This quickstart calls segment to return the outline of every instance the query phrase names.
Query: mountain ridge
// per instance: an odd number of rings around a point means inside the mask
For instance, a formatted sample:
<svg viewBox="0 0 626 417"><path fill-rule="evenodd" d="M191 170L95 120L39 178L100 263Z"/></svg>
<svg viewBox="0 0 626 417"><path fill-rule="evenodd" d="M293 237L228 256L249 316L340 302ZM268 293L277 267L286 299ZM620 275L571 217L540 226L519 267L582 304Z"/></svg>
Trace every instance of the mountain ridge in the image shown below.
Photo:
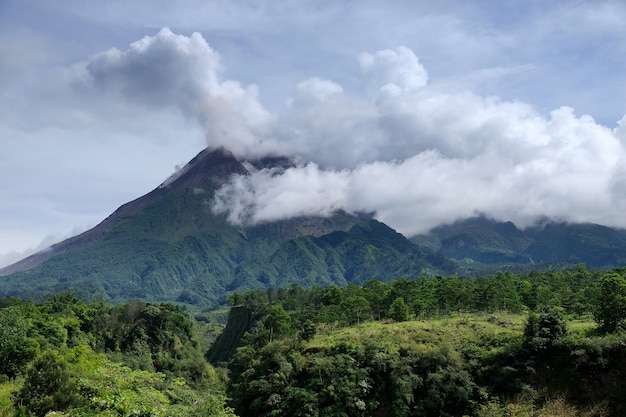
<svg viewBox="0 0 626 417"><path fill-rule="evenodd" d="M511 222L499 222L486 216L477 216L434 228L429 233L410 237L411 241L419 245L428 253L436 253L460 262L467 259L484 264L501 266L512 265L544 266L572 265L583 263L592 268L608 268L626 265L626 230L592 223L546 222L520 229Z"/></svg>

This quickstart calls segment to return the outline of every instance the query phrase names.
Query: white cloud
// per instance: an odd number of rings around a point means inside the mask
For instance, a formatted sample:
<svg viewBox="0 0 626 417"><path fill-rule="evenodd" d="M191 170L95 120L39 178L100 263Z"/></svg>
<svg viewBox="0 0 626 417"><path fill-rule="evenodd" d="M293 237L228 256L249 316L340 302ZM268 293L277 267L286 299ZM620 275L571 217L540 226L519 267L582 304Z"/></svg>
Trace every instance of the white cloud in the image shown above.
<svg viewBox="0 0 626 417"><path fill-rule="evenodd" d="M428 84L425 71L411 50L400 48L360 56L364 80L377 93L369 98L348 96L337 83L314 78L299 84L299 95L291 103L288 121L292 129L308 147L301 153L318 163L300 166L281 173L262 171L236 179L217 193L216 211L229 212L231 221L255 222L299 215L325 215L335 210L376 212L378 218L407 234L422 232L441 223L481 213L527 225L542 216L626 226L620 211L622 197L616 193L623 183L624 144L618 137L621 127L614 131L597 123L588 115L576 116L572 108L560 107L544 117L526 103L481 96L467 91L449 92ZM347 168L340 171L326 168L335 166Z"/></svg>
<svg viewBox="0 0 626 417"><path fill-rule="evenodd" d="M538 2L396 1L306 1L271 2L174 0L155 8L148 1L83 3L73 0L0 2L0 54L9 58L0 61L0 117L2 197L0 201L0 252L36 247L42 236L71 230L75 224L94 225L121 204L150 190L207 144L226 146L241 155L253 156L278 149L314 161L323 175L302 170L302 181L314 178L346 195L351 207L373 207L394 226L406 231L482 209L509 219L528 218L539 212L618 225L626 207L625 130L614 123L624 115L626 32L626 5L620 0ZM395 179L386 185L365 174ZM265 211L280 214L268 198ZM404 188L400 195L391 194L397 183ZM393 176L395 172L408 178L406 182ZM282 107L290 95L292 106ZM165 25L173 30L156 33ZM333 188L333 181L348 185ZM346 198L333 198L337 206Z"/></svg>
<svg viewBox="0 0 626 417"><path fill-rule="evenodd" d="M76 227L67 234L51 234L47 236L34 247L29 247L21 251L12 250L12 251L5 253L0 253L0 268L10 265L33 254L47 249L54 244L83 232L86 229Z"/></svg>
<svg viewBox="0 0 626 417"><path fill-rule="evenodd" d="M249 176L239 176L235 178L216 192L216 198L214 208L215 212L227 212L229 221L246 224L277 220L284 218L306 215L315 215L326 216L349 205L347 190L349 175L348 171L331 171L321 170L315 163L309 163L295 168L291 168L279 173L271 169L264 169Z"/></svg>
<svg viewBox="0 0 626 417"><path fill-rule="evenodd" d="M332 81L327 80L323 80L318 77L314 77L301 82L297 86L300 99L305 101L312 100L319 102L323 102L334 95L343 92L343 88L338 84Z"/></svg>
<svg viewBox="0 0 626 417"><path fill-rule="evenodd" d="M365 76L370 94L376 96L381 92L393 94L400 91L407 91L416 90L425 86L428 80L428 73L420 63L416 55L407 47L401 46L393 50L383 50L379 51L374 54L362 53L359 57L360 66Z"/></svg>
<svg viewBox="0 0 626 417"><path fill-rule="evenodd" d="M94 56L87 62L85 68L88 78L79 80L83 82L82 89L94 88L107 94L116 94L125 100L150 108L174 108L179 110L187 117L199 122L206 132L207 144L212 147L223 146L242 156L257 156L280 148L279 144L269 136L273 123L273 116L259 103L257 87L253 85L245 87L234 81L220 79L220 57L198 32L187 36L174 34L169 28L163 28L156 36L148 36L131 44L125 52L114 48Z"/></svg>

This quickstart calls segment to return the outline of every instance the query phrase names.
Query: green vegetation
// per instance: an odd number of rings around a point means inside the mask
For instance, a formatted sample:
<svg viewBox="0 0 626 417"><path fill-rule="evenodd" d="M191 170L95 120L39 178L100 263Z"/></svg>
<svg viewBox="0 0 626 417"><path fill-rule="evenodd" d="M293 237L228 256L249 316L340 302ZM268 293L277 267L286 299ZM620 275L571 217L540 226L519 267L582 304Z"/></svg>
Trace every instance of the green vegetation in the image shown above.
<svg viewBox="0 0 626 417"><path fill-rule="evenodd" d="M581 266L559 271L496 274L474 278L452 276L384 281L372 280L356 285L303 288L294 284L283 288L231 293L227 326L210 347L202 334L217 326L210 312L192 314L183 307L132 300L115 306L102 301L83 302L73 293L61 293L37 303L11 298L0 299L0 367L0 417L35 416L353 416L583 416L624 416L626 354L626 268L593 271Z"/></svg>
<svg viewBox="0 0 626 417"><path fill-rule="evenodd" d="M504 273L473 279L453 277L424 278L412 281L401 279L390 282L370 281L361 286L304 289L293 285L285 289L232 294L230 300L239 304L235 310L254 318L230 360L231 376L227 390L237 413L242 416L370 416L377 415L400 416L586 416L623 415L626 410L622 400L626 390L620 375L626 371L626 334L620 333L624 318L617 319L614 328L608 328L602 320L602 310L622 311L624 299L619 291L611 291L612 297L603 296L603 286L621 284L626 270L589 271L580 266L569 270L515 275ZM211 349L221 345L223 338L233 337L228 326Z"/></svg>
<svg viewBox="0 0 626 417"><path fill-rule="evenodd" d="M74 416L234 416L226 405L224 372L214 368L204 360L201 344L197 338L194 322L186 312L171 304L150 304L134 301L114 306L101 302L84 303L71 293L61 293L37 304L16 299L1 299L0 307L1 332L0 345L1 368L0 377L0 417L61 415Z"/></svg>
<svg viewBox="0 0 626 417"><path fill-rule="evenodd" d="M416 236L411 240L428 253L434 253L459 261L457 273L481 275L499 270L519 270L533 265L555 267L571 266L582 263L594 268L610 268L626 264L626 229L615 229L595 224L579 224L550 222L520 230L512 222L499 222L482 216L459 221L450 225L439 226L426 235Z"/></svg>
<svg viewBox="0 0 626 417"><path fill-rule="evenodd" d="M305 286L360 284L373 277L387 281L402 275L413 279L425 274L452 272L449 265L437 257L428 257L404 237L382 223L341 213L329 218L302 219L263 224L243 229L229 224L224 216L214 215L210 209L211 190L200 193L183 190L173 190L147 208L123 220L101 241L83 249L58 255L37 267L3 277L0 295L37 299L43 294L72 290L84 298L96 297L114 302L137 299L147 302L176 302L214 308L225 304L227 293L235 289L244 290L284 287L292 283ZM319 232L320 236L305 234Z"/></svg>

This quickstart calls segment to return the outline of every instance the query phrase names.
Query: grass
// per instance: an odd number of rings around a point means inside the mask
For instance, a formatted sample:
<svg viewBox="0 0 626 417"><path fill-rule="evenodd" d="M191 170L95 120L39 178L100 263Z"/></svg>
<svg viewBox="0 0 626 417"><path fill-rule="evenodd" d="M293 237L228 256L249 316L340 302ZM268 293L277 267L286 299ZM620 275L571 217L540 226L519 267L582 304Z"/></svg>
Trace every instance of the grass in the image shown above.
<svg viewBox="0 0 626 417"><path fill-rule="evenodd" d="M568 320L567 323L568 331L572 333L581 334L587 334L597 328L597 323L591 319L587 318L579 318L577 319Z"/></svg>
<svg viewBox="0 0 626 417"><path fill-rule="evenodd" d="M11 395L15 387L15 383L11 381L2 381L0 384L0 417L10 417L14 416L14 409L11 403Z"/></svg>
<svg viewBox="0 0 626 417"><path fill-rule="evenodd" d="M476 416L479 417L608 417L610 414L605 405L599 404L584 408L580 408L570 403L562 397L549 398L541 401L531 397L527 398L521 397L505 404L501 404L496 400L490 402L477 411Z"/></svg>
<svg viewBox="0 0 626 417"><path fill-rule="evenodd" d="M375 321L363 323L350 327L335 329L329 326L323 325L318 328L318 335L308 343L307 347L313 349L327 348L339 342L344 342L360 344L368 340L387 340L399 348L415 347L419 345L426 346L437 346L444 342L453 345L470 342L475 342L486 347L498 347L509 342L513 339L521 337L526 319L526 315L503 313L494 314L476 313L426 320L415 320L403 322L383 322Z"/></svg>

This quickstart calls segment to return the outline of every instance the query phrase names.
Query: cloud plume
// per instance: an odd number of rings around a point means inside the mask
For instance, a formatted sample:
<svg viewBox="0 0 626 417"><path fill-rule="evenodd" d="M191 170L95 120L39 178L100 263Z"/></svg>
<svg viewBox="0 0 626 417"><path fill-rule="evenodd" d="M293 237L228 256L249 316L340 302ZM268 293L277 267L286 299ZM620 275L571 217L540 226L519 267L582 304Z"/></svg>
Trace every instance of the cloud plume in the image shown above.
<svg viewBox="0 0 626 417"><path fill-rule="evenodd" d="M96 90L118 95L123 99L142 106L158 108L176 108L187 117L196 121L205 129L208 145L214 147L224 146L239 154L250 156L258 156L281 149L281 144L271 139L270 133L273 128L274 116L262 106L258 99L258 90L255 85L243 86L238 82L220 79L221 67L219 54L211 48L202 35L196 32L188 36L174 34L169 28L163 28L154 36L147 36L133 43L124 51L114 48L91 57L85 66L86 78L83 82Z"/></svg>

